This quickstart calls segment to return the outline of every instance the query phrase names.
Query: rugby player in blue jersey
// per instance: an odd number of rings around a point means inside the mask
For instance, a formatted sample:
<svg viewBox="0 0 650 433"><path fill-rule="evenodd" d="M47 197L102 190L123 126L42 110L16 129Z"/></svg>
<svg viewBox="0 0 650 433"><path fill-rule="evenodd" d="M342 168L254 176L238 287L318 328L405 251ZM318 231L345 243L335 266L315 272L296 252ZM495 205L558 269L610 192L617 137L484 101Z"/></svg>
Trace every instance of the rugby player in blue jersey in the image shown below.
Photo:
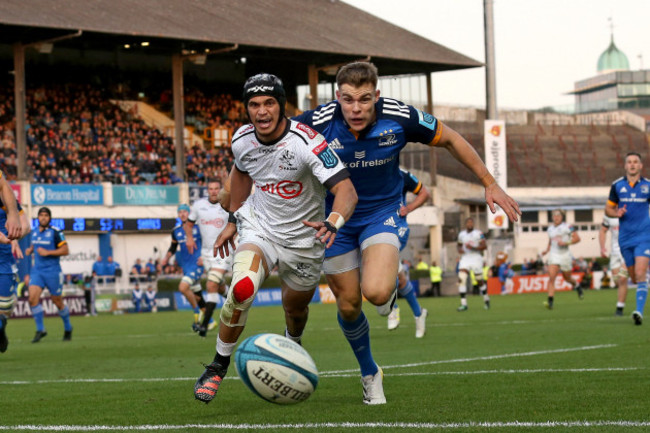
<svg viewBox="0 0 650 433"><path fill-rule="evenodd" d="M643 167L640 153L630 152L625 156L625 171L626 175L614 181L611 186L609 198L605 207L605 212L608 217L619 218L619 245L625 264L632 279L637 284L636 297L636 309L632 314L635 325L642 325L644 309L648 291L647 272L650 259L650 181L640 175Z"/></svg>
<svg viewBox="0 0 650 433"><path fill-rule="evenodd" d="M64 325L64 332L63 341L70 341L72 334L72 326L70 322L70 313L62 298L63 278L60 262L61 257L69 254L69 248L63 232L57 228L50 226L52 216L49 208L43 207L38 210L38 226L31 231L31 244L24 253L28 255L35 254L34 265L30 273L29 302L36 325L36 333L31 343L37 343L48 334L43 324L44 311L40 301L42 292L45 288L49 290L52 302L56 305Z"/></svg>
<svg viewBox="0 0 650 433"><path fill-rule="evenodd" d="M351 179L358 193L358 204L352 217L339 231L333 246L327 250L324 268L330 286L337 300L338 322L360 365L365 404L382 404L386 402L383 390L383 372L375 362L371 352L368 322L362 310L362 295L379 308L380 314L389 315L394 300L399 257L399 212L403 183L399 171L399 154L408 142L417 142L446 149L477 176L485 187L485 199L491 211L496 212L495 204L500 205L511 220L516 221L520 212L517 203L500 188L472 146L456 132L431 115L394 99L382 98L377 88L378 74L374 65L366 62L355 62L342 67L337 74L336 100L306 112L295 119L312 127L325 136L331 149L335 151L350 172ZM326 211L331 212L333 198L329 193L326 199Z"/></svg>
<svg viewBox="0 0 650 433"><path fill-rule="evenodd" d="M0 353L4 353L7 350L9 341L6 333L7 321L11 315L16 299L17 273L16 262L16 258L21 259L23 258L21 250L16 239L11 240L7 229L8 217L11 212L18 213L21 226L20 238L30 232L29 222L25 214L17 202L8 184L0 170L0 186L3 192L8 189L9 195L0 194Z"/></svg>
<svg viewBox="0 0 650 433"><path fill-rule="evenodd" d="M184 228L184 224L188 219L190 208L188 204L182 204L178 206L178 217L181 223L174 227L171 234L172 240L169 248L161 263L162 267L166 266L172 255L176 254L177 263L181 268L183 272L183 276L179 284L179 290L186 298L192 307L194 314L194 320L191 328L197 333L199 329L199 317L201 309L205 308L205 302L202 296L201 290L200 279L203 273L203 267L201 263L201 256L202 240L199 228L196 224L191 229L196 247L193 253L188 252L186 237L186 232Z"/></svg>
<svg viewBox="0 0 650 433"><path fill-rule="evenodd" d="M400 217L398 234L400 242L400 252L406 247L410 231L406 218L408 214L424 204L429 199L430 195L427 189L415 175L408 171L400 169L400 173L403 179L404 183L402 194L402 201L399 211ZM398 265L398 292L408 303L414 315L415 319L416 330L415 337L420 338L424 337L426 330L426 319L429 312L421 307L417 299L417 294L404 267L400 261ZM388 317L387 325L389 330L394 330L400 325L400 310L395 302ZM408 191L415 194L415 198L407 204L406 199Z"/></svg>

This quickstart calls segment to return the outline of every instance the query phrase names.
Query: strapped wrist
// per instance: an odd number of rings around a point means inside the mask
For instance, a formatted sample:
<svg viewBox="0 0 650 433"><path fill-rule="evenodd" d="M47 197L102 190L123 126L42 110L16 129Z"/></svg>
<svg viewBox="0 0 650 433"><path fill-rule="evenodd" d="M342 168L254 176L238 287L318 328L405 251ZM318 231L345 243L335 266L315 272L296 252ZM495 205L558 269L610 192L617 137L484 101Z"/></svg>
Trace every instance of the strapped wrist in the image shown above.
<svg viewBox="0 0 650 433"><path fill-rule="evenodd" d="M333 225L337 230L341 228L345 223L345 219L344 218L340 213L333 211L332 210L326 220L326 221Z"/></svg>
<svg viewBox="0 0 650 433"><path fill-rule="evenodd" d="M231 223L236 224L237 222L237 220L233 212L229 212L228 221L228 223Z"/></svg>
<svg viewBox="0 0 650 433"><path fill-rule="evenodd" d="M488 172L480 178L480 180L484 187L487 188L497 183L494 177Z"/></svg>
<svg viewBox="0 0 650 433"><path fill-rule="evenodd" d="M337 227L327 220L326 219L323 223L325 228L330 232L336 234L338 231Z"/></svg>

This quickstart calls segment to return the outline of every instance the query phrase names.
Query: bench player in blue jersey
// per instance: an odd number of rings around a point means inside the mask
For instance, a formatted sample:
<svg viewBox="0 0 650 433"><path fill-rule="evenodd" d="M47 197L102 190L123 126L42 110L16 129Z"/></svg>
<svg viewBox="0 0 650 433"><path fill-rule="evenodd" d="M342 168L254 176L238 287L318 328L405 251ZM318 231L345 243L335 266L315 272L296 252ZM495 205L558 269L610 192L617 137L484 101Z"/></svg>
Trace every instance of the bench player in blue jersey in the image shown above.
<svg viewBox="0 0 650 433"><path fill-rule="evenodd" d="M399 209L400 218L398 222L399 227L398 234L400 242L400 252L406 247L410 231L406 218L408 214L424 204L429 199L430 195L427 189L414 174L406 170L400 169L400 173L404 182L402 194L402 202ZM414 315L415 319L416 330L415 337L420 338L424 337L426 330L426 319L429 312L421 307L417 299L417 295L412 285L408 274L400 261L398 265L398 291L401 296L406 299ZM389 330L394 330L400 325L400 311L396 301L389 315L387 323ZM407 204L406 200L408 191L415 194L415 198Z"/></svg>
<svg viewBox="0 0 650 433"><path fill-rule="evenodd" d="M640 154L631 151L625 158L625 171L626 175L614 181L610 189L609 198L605 207L605 212L608 217L619 218L619 242L620 250L633 282L637 283L636 298L636 309L632 314L635 325L642 325L644 309L648 291L647 271L650 260L650 181L640 175L643 167Z"/></svg>
<svg viewBox="0 0 650 433"><path fill-rule="evenodd" d="M186 298L192 307L194 314L194 320L191 328L197 333L199 329L199 316L202 308L203 310L206 304L201 292L201 288L200 279L203 273L203 266L201 262L201 258L202 240L199 228L196 224L191 229L196 247L193 253L189 253L186 242L186 232L184 228L184 224L188 219L190 211L190 206L186 204L180 204L177 211L180 223L174 227L171 234L172 240L169 248L161 263L162 267L166 266L172 255L176 254L176 259L183 272L183 276L179 284L179 290Z"/></svg>
<svg viewBox="0 0 650 433"><path fill-rule="evenodd" d="M52 216L50 208L43 207L38 210L38 226L31 231L31 244L24 253L28 255L35 254L34 265L30 273L29 296L29 302L36 325L36 333L31 343L36 343L46 336L47 332L44 326L44 311L40 301L41 295L45 287L49 290L52 301L57 307L64 326L64 334L63 341L70 341L72 334L72 326L70 322L70 313L62 298L63 278L60 262L61 257L69 254L69 248L63 232L57 228L50 226Z"/></svg>
<svg viewBox="0 0 650 433"><path fill-rule="evenodd" d="M19 215L19 219L22 227L21 237L30 232L30 225L25 213L15 199L8 185L2 176L2 172L0 172L0 187L9 189L11 195L8 196L11 206L6 205L4 196L0 196L0 353L4 353L7 350L9 341L6 333L7 321L13 310L16 299L17 275L16 258L21 259L24 257L16 239L9 239L7 227L9 208L12 207Z"/></svg>
<svg viewBox="0 0 650 433"><path fill-rule="evenodd" d="M360 365L365 404L384 404L383 373L372 357L368 322L362 310L362 295L373 304L380 307L380 314L389 315L395 295L399 249L398 222L403 182L399 173L399 154L408 142L417 142L446 149L477 176L485 187L486 201L492 212L496 211L495 203L502 207L511 220L516 220L520 212L517 203L500 188L474 149L460 135L431 115L394 99L382 98L377 88L378 74L374 65L366 62L355 62L342 67L337 74L336 100L306 112L295 119L312 127L325 136L330 146L347 167L358 195L358 204L352 217L339 231L333 246L327 250L324 268L330 286L337 300L338 321ZM329 193L326 199L326 211L331 212L333 198Z"/></svg>

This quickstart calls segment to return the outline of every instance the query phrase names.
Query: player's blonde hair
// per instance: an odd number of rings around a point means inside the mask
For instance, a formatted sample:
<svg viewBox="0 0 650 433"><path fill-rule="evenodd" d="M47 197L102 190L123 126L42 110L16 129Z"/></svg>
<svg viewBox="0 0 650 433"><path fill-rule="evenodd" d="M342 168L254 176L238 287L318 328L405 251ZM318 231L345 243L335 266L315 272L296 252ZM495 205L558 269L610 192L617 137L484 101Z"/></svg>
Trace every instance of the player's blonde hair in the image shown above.
<svg viewBox="0 0 650 433"><path fill-rule="evenodd" d="M369 62L353 62L344 66L338 71L336 79L339 90L343 84L348 84L354 87L360 87L365 84L372 84L375 89L377 87L378 79L378 71L375 65Z"/></svg>
<svg viewBox="0 0 650 433"><path fill-rule="evenodd" d="M557 208L552 211L552 215L558 214L561 215L563 221L564 221L566 217L566 213L565 210L561 209L562 208Z"/></svg>

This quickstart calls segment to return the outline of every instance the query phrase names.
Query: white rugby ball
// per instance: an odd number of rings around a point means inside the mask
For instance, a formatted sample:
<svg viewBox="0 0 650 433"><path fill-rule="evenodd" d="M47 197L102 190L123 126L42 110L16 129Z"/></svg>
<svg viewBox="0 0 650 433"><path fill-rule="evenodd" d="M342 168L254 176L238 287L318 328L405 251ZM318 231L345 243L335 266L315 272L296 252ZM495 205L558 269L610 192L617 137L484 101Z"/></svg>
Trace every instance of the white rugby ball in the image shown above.
<svg viewBox="0 0 650 433"><path fill-rule="evenodd" d="M309 354L302 346L283 336L275 334L267 333L249 337L240 344L235 354L235 362L238 373L245 385L258 396L270 402L278 404L294 404L306 400L316 389L318 382L318 371L314 362Z"/></svg>

